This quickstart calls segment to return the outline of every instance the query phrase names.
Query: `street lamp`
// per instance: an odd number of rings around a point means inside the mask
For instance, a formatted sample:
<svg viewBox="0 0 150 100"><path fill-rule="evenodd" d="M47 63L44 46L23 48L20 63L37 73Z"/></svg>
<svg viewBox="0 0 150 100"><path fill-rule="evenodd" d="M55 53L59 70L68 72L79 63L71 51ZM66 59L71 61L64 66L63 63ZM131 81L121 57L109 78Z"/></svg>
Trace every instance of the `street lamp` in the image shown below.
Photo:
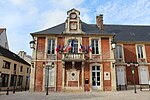
<svg viewBox="0 0 150 100"><path fill-rule="evenodd" d="M132 74L134 83L134 93L137 93L136 89L135 78L135 67L138 66L138 62L129 62L128 61L127 66L131 66L132 70Z"/></svg>
<svg viewBox="0 0 150 100"><path fill-rule="evenodd" d="M30 41L29 45L30 43L30 48L33 49L35 49L35 40L34 40Z"/></svg>
<svg viewBox="0 0 150 100"><path fill-rule="evenodd" d="M116 35L115 36L114 34L113 39L111 42L112 50L115 49L116 45L116 43L114 39Z"/></svg>
<svg viewBox="0 0 150 100"><path fill-rule="evenodd" d="M46 66L44 62L43 65L44 66L45 66L48 72L47 73L47 83L46 86L47 84L46 89L46 95L48 95L48 91L49 79L49 69L50 71L53 67L54 69L54 62L50 63L52 64L46 64Z"/></svg>

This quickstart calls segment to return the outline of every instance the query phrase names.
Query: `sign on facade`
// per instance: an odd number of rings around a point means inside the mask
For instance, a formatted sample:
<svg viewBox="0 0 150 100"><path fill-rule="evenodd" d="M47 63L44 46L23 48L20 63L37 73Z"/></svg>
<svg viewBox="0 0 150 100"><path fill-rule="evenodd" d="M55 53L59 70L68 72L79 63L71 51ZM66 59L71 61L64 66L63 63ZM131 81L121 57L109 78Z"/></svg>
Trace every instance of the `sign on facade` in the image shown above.
<svg viewBox="0 0 150 100"><path fill-rule="evenodd" d="M104 80L110 80L110 72L104 72Z"/></svg>

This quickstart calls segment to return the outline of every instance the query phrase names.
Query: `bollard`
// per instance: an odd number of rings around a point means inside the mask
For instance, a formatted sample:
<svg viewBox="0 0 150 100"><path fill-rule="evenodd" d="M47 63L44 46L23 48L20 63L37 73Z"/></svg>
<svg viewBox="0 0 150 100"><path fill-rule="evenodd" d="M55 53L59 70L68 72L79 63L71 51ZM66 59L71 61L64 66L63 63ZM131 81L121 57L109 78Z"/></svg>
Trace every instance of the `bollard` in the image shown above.
<svg viewBox="0 0 150 100"><path fill-rule="evenodd" d="M27 90L25 85L25 92Z"/></svg>
<svg viewBox="0 0 150 100"><path fill-rule="evenodd" d="M125 88L127 91L127 85L125 83Z"/></svg>
<svg viewBox="0 0 150 100"><path fill-rule="evenodd" d="M15 87L14 85L13 92L14 94L15 92Z"/></svg>
<svg viewBox="0 0 150 100"><path fill-rule="evenodd" d="M22 85L21 87L21 93L22 91Z"/></svg>
<svg viewBox="0 0 150 100"><path fill-rule="evenodd" d="M9 87L7 87L7 90L6 95L9 95Z"/></svg>
<svg viewBox="0 0 150 100"><path fill-rule="evenodd" d="M119 90L121 90L121 85L119 85Z"/></svg>

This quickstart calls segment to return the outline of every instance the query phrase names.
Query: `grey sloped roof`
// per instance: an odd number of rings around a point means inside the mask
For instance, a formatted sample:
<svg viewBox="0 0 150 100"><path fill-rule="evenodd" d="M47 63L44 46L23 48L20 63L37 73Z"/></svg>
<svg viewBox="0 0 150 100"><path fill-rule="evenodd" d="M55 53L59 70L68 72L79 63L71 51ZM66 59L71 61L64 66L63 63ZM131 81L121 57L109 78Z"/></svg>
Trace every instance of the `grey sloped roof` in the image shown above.
<svg viewBox="0 0 150 100"><path fill-rule="evenodd" d="M26 62L26 61L21 58L16 54L12 52L7 49L6 49L1 46L0 47L0 56L2 56L6 57L15 61L17 61L26 65L30 66L30 64Z"/></svg>
<svg viewBox="0 0 150 100"><path fill-rule="evenodd" d="M118 41L127 41L131 42L129 41L143 42L150 41L150 26L145 26L129 25L104 25L104 30L105 30L109 33L114 33L116 34L116 38L114 38Z"/></svg>
<svg viewBox="0 0 150 100"><path fill-rule="evenodd" d="M150 40L150 26L146 26L130 25L105 25L104 23L104 29L103 31L98 28L96 24L89 24L82 22L81 23L81 27L83 32L85 32L85 34L114 34L115 32L116 36L115 38L117 42L118 41L140 41L147 42L145 41L149 42ZM65 23L61 23L63 24L60 24L51 28L41 31L33 33L31 33L31 35L38 34L60 34L65 31Z"/></svg>

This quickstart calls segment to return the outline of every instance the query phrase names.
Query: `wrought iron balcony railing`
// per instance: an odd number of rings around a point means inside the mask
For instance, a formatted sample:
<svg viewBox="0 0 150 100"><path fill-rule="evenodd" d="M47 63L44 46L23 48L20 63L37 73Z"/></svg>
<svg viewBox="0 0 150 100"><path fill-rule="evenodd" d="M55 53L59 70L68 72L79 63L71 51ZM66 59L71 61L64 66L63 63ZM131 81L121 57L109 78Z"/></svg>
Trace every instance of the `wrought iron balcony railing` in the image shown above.
<svg viewBox="0 0 150 100"><path fill-rule="evenodd" d="M81 61L85 60L84 55L84 53L63 53L62 56L63 54L62 59L62 60L67 61Z"/></svg>

